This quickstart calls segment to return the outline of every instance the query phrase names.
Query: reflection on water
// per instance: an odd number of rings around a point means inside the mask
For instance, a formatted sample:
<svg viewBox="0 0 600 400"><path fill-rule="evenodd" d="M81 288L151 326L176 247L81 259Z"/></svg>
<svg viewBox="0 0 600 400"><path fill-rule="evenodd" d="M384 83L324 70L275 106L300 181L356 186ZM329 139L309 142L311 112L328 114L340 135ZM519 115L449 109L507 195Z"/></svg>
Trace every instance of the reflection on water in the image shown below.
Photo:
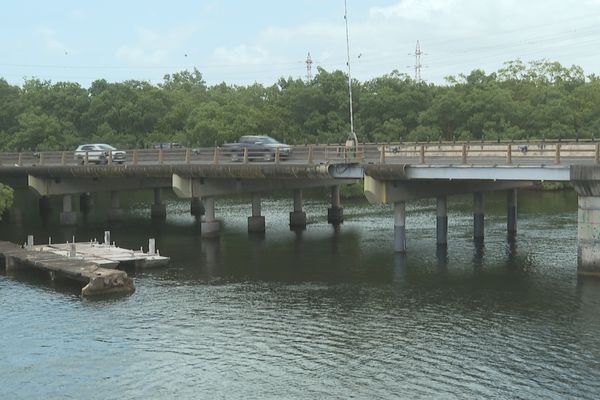
<svg viewBox="0 0 600 400"><path fill-rule="evenodd" d="M248 235L246 223L250 210L249 202L226 200L217 203L217 213L225 222L220 239L200 240L198 223L190 216L188 202L170 200L167 223L152 224L144 198L122 202L130 217L122 223L109 226L119 247L138 248L154 236L161 253L173 257L169 268L131 271L137 290L131 297L93 301L80 299L78 286L29 273L0 275L3 344L0 348L0 392L3 398L288 398L407 398L417 397L596 398L600 387L600 282L576 279L576 197L571 193L529 193L520 196L518 237L506 238L505 196L486 196L486 243L473 243L470 196L449 199L449 245L443 248L435 245L435 203L427 201L411 203L407 210L408 254L393 254L393 221L390 207L346 203L344 224L336 228L325 223L328 203L306 199L308 229L298 232L288 230L289 199L264 199L267 231L262 235ZM99 196L87 216L87 223L68 229L57 227L57 205L43 225L36 213L24 214L20 220L0 224L0 237L21 242L29 234L34 234L38 241L100 238L107 227L102 209L107 199Z"/></svg>

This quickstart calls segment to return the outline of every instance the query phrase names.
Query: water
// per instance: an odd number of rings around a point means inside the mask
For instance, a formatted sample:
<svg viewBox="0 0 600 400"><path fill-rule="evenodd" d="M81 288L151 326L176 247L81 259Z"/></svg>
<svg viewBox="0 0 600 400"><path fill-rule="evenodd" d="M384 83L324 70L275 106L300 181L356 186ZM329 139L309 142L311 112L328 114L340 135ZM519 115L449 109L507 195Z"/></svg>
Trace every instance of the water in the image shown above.
<svg viewBox="0 0 600 400"><path fill-rule="evenodd" d="M117 245L134 248L147 247L147 237L155 237L161 253L173 257L169 268L131 272L137 290L132 296L93 300L81 299L78 286L27 273L0 275L0 399L180 399L431 398L598 398L600 383L600 281L576 279L576 197L573 193L521 193L519 201L519 234L516 243L507 242L505 234L504 196L486 198L486 243L482 249L472 243L471 197L449 198L449 251L435 252L435 204L430 201L410 203L407 210L408 256L393 255L393 220L390 206L371 206L361 202L345 203L346 222L337 231L325 223L327 203L314 198L307 201L308 229L297 235L286 226L291 200L286 198L264 199L263 208L268 220L265 237L248 237L246 223L251 205L239 200L218 201L218 215L225 220L224 233L219 241L201 241L186 202L169 200L167 224L155 225L148 220L149 206L141 197L127 202L130 216L126 224L110 228ZM0 238L21 241L31 232L39 240L102 237L104 216L100 213L75 230L55 226L56 214L44 227L35 215L23 215L23 224L3 222L0 226ZM107 199L97 199L100 210Z"/></svg>

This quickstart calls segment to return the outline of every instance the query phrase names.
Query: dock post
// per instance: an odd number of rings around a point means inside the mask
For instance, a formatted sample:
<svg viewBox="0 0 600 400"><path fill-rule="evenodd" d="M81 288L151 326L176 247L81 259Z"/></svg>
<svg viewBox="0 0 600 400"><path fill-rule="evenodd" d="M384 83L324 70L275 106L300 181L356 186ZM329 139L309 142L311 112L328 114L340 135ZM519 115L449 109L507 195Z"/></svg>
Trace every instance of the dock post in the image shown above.
<svg viewBox="0 0 600 400"><path fill-rule="evenodd" d="M484 240L484 218L485 214L484 207L484 196L482 192L476 192L473 194L474 204L473 214L474 218L474 240L480 242Z"/></svg>
<svg viewBox="0 0 600 400"><path fill-rule="evenodd" d="M509 237L515 237L517 234L517 189L509 189L507 192L507 233Z"/></svg>
<svg viewBox="0 0 600 400"><path fill-rule="evenodd" d="M248 233L265 233L265 217L261 215L261 199L260 194L256 193L252 193L252 215L248 217Z"/></svg>
<svg viewBox="0 0 600 400"><path fill-rule="evenodd" d="M205 209L203 204L200 198L198 197L192 197L190 207L190 211L191 215L196 217L199 218L203 215L205 214Z"/></svg>
<svg viewBox="0 0 600 400"><path fill-rule="evenodd" d="M328 223L335 225L340 225L343 221L343 208L341 207L340 194L340 185L336 185L331 187L331 206L328 210L328 214L327 217Z"/></svg>
<svg viewBox="0 0 600 400"><path fill-rule="evenodd" d="M447 204L447 196L438 196L437 199L436 228L436 241L438 246L447 246L448 242L448 227Z"/></svg>
<svg viewBox="0 0 600 400"><path fill-rule="evenodd" d="M116 191L111 191L110 194L111 206L108 214L108 218L110 222L117 222L123 220L123 210L120 206L119 193Z"/></svg>
<svg viewBox="0 0 600 400"><path fill-rule="evenodd" d="M76 257L76 245L75 243L71 243L70 246L69 257L72 258Z"/></svg>
<svg viewBox="0 0 600 400"><path fill-rule="evenodd" d="M293 211L289 213L289 221L290 229L294 230L299 229L306 229L306 213L302 210L303 204L302 189L293 189Z"/></svg>
<svg viewBox="0 0 600 400"><path fill-rule="evenodd" d="M27 238L27 247L31 247L34 246L34 236L32 235L28 235Z"/></svg>
<svg viewBox="0 0 600 400"><path fill-rule="evenodd" d="M111 232L109 231L104 231L104 239L103 244L106 245L110 246L111 240Z"/></svg>
<svg viewBox="0 0 600 400"><path fill-rule="evenodd" d="M63 209L60 215L60 225L77 225L78 213L73 211L72 202L72 195L63 195Z"/></svg>
<svg viewBox="0 0 600 400"><path fill-rule="evenodd" d="M151 220L159 220L164 221L166 218L166 205L162 202L161 195L161 188L154 188L154 203L151 207Z"/></svg>
<svg viewBox="0 0 600 400"><path fill-rule="evenodd" d="M394 251L397 253L406 253L406 241L405 218L406 215L405 210L405 201L400 201L398 202L394 202Z"/></svg>
<svg viewBox="0 0 600 400"><path fill-rule="evenodd" d="M217 238L220 234L220 221L216 220L215 215L215 201L214 197L206 197L203 202L205 206L205 214L204 219L201 224L201 238Z"/></svg>
<svg viewBox="0 0 600 400"><path fill-rule="evenodd" d="M152 255L156 254L156 246L155 239L153 238L149 238L149 248L148 253Z"/></svg>

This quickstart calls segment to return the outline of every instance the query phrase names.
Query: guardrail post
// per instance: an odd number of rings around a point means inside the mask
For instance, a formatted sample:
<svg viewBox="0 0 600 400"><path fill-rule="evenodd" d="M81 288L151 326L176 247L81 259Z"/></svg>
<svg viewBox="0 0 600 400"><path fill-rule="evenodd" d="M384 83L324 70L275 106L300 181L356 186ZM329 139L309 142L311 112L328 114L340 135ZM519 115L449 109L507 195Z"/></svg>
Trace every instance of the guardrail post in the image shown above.
<svg viewBox="0 0 600 400"><path fill-rule="evenodd" d="M506 163L510 165L511 163L512 165L512 148L511 144L508 144L507 147L507 156Z"/></svg>
<svg viewBox="0 0 600 400"><path fill-rule="evenodd" d="M463 144L462 148L462 152L461 157L462 164L466 164L467 162L467 154L468 148L466 144Z"/></svg>
<svg viewBox="0 0 600 400"><path fill-rule="evenodd" d="M280 162L280 148L278 147L276 147L275 152L275 158L274 160L275 164L279 164Z"/></svg>
<svg viewBox="0 0 600 400"><path fill-rule="evenodd" d="M159 150L158 158L159 164L163 164L164 158L164 150L162 149Z"/></svg>
<svg viewBox="0 0 600 400"><path fill-rule="evenodd" d="M137 165L138 163L138 152L139 151L135 150L133 152L133 157L132 161L133 165Z"/></svg>
<svg viewBox="0 0 600 400"><path fill-rule="evenodd" d="M247 164L249 160L248 153L248 148L246 148L248 147L244 148L243 161L244 164Z"/></svg>
<svg viewBox="0 0 600 400"><path fill-rule="evenodd" d="M313 145L310 145L308 149L308 161L307 159L308 164L312 164L313 162Z"/></svg>
<svg viewBox="0 0 600 400"><path fill-rule="evenodd" d="M217 147L215 147L214 152L213 164L218 165L219 163L219 148Z"/></svg>
<svg viewBox="0 0 600 400"><path fill-rule="evenodd" d="M186 149L185 154L185 162L186 164L190 164L191 160L191 154L190 149Z"/></svg>
<svg viewBox="0 0 600 400"><path fill-rule="evenodd" d="M66 163L66 153L64 150L61 154L61 165L65 165Z"/></svg>
<svg viewBox="0 0 600 400"><path fill-rule="evenodd" d="M44 165L44 154L45 153L41 152L39 154L39 165Z"/></svg>
<svg viewBox="0 0 600 400"><path fill-rule="evenodd" d="M85 152L84 161L84 165L88 165L89 161L89 155L88 151Z"/></svg>
<svg viewBox="0 0 600 400"><path fill-rule="evenodd" d="M109 150L108 154L108 158L107 163L108 165L112 165L113 163L113 155L112 150Z"/></svg>
<svg viewBox="0 0 600 400"><path fill-rule="evenodd" d="M420 150L420 163L423 164L425 163L425 146L423 145L421 145Z"/></svg>
<svg viewBox="0 0 600 400"><path fill-rule="evenodd" d="M595 146L595 162L596 164L600 164L600 142L597 142Z"/></svg>
<svg viewBox="0 0 600 400"><path fill-rule="evenodd" d="M561 158L560 149L561 145L557 143L556 146L555 163L555 164L559 164L561 163L560 156Z"/></svg>
<svg viewBox="0 0 600 400"><path fill-rule="evenodd" d="M385 145L384 143L381 147L380 154L380 164L385 164Z"/></svg>
<svg viewBox="0 0 600 400"><path fill-rule="evenodd" d="M17 166L22 166L22 154L23 153L19 152L17 162Z"/></svg>

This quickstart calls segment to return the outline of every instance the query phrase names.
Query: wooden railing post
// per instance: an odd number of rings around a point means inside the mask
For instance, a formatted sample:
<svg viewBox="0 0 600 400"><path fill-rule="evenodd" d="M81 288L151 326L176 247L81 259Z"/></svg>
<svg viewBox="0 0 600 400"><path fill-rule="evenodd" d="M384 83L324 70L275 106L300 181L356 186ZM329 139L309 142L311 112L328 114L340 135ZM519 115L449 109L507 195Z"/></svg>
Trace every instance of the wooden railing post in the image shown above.
<svg viewBox="0 0 600 400"><path fill-rule="evenodd" d="M275 158L274 160L275 164L279 164L280 162L280 148L278 147L276 147L275 152Z"/></svg>
<svg viewBox="0 0 600 400"><path fill-rule="evenodd" d="M112 150L109 150L108 154L108 158L107 163L108 165L112 165L113 163L113 154Z"/></svg>
<svg viewBox="0 0 600 400"><path fill-rule="evenodd" d="M39 154L39 165L44 165L44 154L45 153L41 152Z"/></svg>
<svg viewBox="0 0 600 400"><path fill-rule="evenodd" d="M213 163L214 165L218 165L219 163L219 147L215 147L214 152Z"/></svg>
<svg viewBox="0 0 600 400"><path fill-rule="evenodd" d="M421 145L420 150L420 163L423 164L425 163L425 146L423 145Z"/></svg>
<svg viewBox="0 0 600 400"><path fill-rule="evenodd" d="M384 143L381 147L380 152L380 164L385 164L385 145Z"/></svg>
<svg viewBox="0 0 600 400"><path fill-rule="evenodd" d="M138 150L134 150L133 153L133 159L132 161L133 165L137 165L138 163Z"/></svg>
<svg viewBox="0 0 600 400"><path fill-rule="evenodd" d="M462 164L466 164L467 162L467 158L468 146L465 144L463 144L462 149L461 156L461 160Z"/></svg>
<svg viewBox="0 0 600 400"><path fill-rule="evenodd" d="M159 164L163 164L164 158L164 150L161 148L159 151L158 158Z"/></svg>
<svg viewBox="0 0 600 400"><path fill-rule="evenodd" d="M89 163L89 152L87 151L85 152L84 161L84 165L88 165Z"/></svg>
<svg viewBox="0 0 600 400"><path fill-rule="evenodd" d="M243 161L244 164L247 164L249 160L248 153L248 148L246 148L248 147L244 148Z"/></svg>
<svg viewBox="0 0 600 400"><path fill-rule="evenodd" d="M61 165L65 165L66 163L66 153L64 150L61 154Z"/></svg>
<svg viewBox="0 0 600 400"><path fill-rule="evenodd" d="M185 150L185 162L186 164L190 164L191 160L191 152L189 148Z"/></svg>
<svg viewBox="0 0 600 400"><path fill-rule="evenodd" d="M18 155L17 166L22 166L22 154L20 151Z"/></svg>
<svg viewBox="0 0 600 400"><path fill-rule="evenodd" d="M600 164L600 142L597 142L595 146L595 162L596 164Z"/></svg>
<svg viewBox="0 0 600 400"><path fill-rule="evenodd" d="M308 164L313 164L313 145L309 145L308 152L308 161L307 159Z"/></svg>
<svg viewBox="0 0 600 400"><path fill-rule="evenodd" d="M561 162L560 157L561 159L560 148L561 146L558 142L556 145L555 162L555 164L560 164Z"/></svg>
<svg viewBox="0 0 600 400"><path fill-rule="evenodd" d="M512 148L511 144L508 144L507 147L507 153L506 162L508 165L512 164Z"/></svg>

